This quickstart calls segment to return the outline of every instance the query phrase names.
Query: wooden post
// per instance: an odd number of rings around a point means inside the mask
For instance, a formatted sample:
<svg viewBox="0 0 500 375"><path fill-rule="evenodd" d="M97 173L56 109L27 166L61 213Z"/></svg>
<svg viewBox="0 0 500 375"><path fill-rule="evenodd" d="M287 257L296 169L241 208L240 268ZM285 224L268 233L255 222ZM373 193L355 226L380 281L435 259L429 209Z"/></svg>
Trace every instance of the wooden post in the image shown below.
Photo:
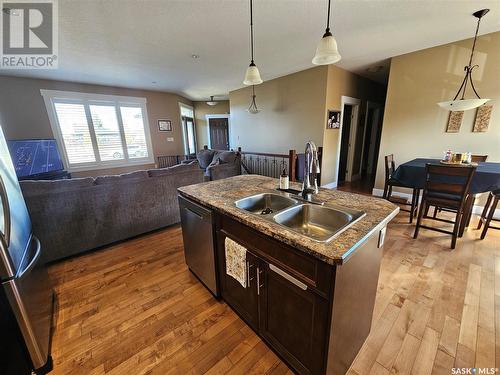
<svg viewBox="0 0 500 375"><path fill-rule="evenodd" d="M289 150L289 175L290 181L296 181L296 165L297 157L296 150Z"/></svg>

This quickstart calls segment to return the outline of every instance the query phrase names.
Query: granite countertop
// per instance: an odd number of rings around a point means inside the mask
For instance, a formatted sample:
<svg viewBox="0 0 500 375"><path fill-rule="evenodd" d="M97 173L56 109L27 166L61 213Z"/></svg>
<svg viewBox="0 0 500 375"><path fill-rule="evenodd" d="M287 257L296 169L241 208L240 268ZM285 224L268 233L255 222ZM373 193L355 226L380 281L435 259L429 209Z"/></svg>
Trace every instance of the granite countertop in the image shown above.
<svg viewBox="0 0 500 375"><path fill-rule="evenodd" d="M319 193L313 199L325 202L325 206L340 206L366 212L366 216L355 223L349 228L327 243L318 242L276 223L265 219L261 216L250 213L235 206L235 201L242 198L261 193L281 193L276 189L279 180L259 175L241 175L225 179L182 187L177 189L182 195L232 218L269 236L309 254L329 264L341 264L347 260L349 255L370 235L376 231L382 229L399 211L399 207L383 199L335 190L321 188ZM301 185L291 183L291 188L300 189Z"/></svg>

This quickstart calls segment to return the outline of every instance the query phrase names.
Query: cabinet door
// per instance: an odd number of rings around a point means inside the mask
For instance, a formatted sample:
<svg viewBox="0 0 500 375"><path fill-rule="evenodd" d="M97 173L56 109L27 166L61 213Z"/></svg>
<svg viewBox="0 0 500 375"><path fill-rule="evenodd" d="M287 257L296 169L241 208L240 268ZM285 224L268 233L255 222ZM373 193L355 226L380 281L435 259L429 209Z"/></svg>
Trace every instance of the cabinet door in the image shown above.
<svg viewBox="0 0 500 375"><path fill-rule="evenodd" d="M245 288L236 280L231 276L227 275L225 271L225 254L224 245L225 235L219 232L218 239L219 243L218 247L220 263L219 271L221 282L221 291L223 299L254 329L257 330L259 318L259 309L258 305L256 277L257 262L257 258L248 251L246 255L247 279L247 287Z"/></svg>
<svg viewBox="0 0 500 375"><path fill-rule="evenodd" d="M294 368L299 374L321 374L324 370L324 357L326 350L326 342L328 334L328 301L308 289L307 286L282 269L264 261L260 261L257 269L259 284L258 288L260 307L260 333Z"/></svg>

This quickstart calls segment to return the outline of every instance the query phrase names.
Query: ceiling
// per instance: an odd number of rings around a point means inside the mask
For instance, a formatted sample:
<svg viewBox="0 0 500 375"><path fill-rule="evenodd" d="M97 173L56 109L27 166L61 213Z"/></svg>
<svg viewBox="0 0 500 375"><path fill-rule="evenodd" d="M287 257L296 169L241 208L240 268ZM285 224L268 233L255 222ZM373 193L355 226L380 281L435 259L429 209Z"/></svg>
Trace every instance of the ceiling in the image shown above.
<svg viewBox="0 0 500 375"><path fill-rule="evenodd" d="M245 69L249 62L249 0L59 0L59 68L55 70L0 71L4 74L175 92L194 100L207 100L211 94L227 99L228 92L241 87ZM332 30L337 39L342 59L338 66L382 82L387 79L390 57L471 37L474 33L476 20L470 13L482 8L491 8L491 12L482 20L480 33L484 34L500 30L500 0L334 0L332 4ZM254 0L255 58L263 79L267 80L312 67L311 62L317 43L325 30L326 0Z"/></svg>

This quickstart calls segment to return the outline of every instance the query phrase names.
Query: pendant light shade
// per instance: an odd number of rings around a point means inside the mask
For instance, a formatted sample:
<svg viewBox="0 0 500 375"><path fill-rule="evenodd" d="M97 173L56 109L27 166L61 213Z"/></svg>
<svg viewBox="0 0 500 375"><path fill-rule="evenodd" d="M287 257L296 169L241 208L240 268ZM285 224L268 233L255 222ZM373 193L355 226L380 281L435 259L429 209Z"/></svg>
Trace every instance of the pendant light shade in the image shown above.
<svg viewBox="0 0 500 375"><path fill-rule="evenodd" d="M482 99L477 92L472 77L472 73L474 69L478 67L478 65L473 65L473 58L480 24L481 18L489 12L489 9L484 9L474 12L472 15L478 19L471 53L468 65L464 67L465 76L453 100L436 103L442 108L451 111L463 111L477 108L492 99ZM465 99L466 90L469 81L476 98L469 99ZM461 92L461 99L457 99Z"/></svg>
<svg viewBox="0 0 500 375"><path fill-rule="evenodd" d="M331 0L328 0L328 4L327 25L325 32L316 49L316 53L311 62L316 65L327 65L335 63L341 60L341 56L339 53L337 44L336 40L330 31L329 22L330 24L330 14Z"/></svg>
<svg viewBox="0 0 500 375"><path fill-rule="evenodd" d="M312 63L316 65L326 65L335 63L341 60L341 57L338 51L337 44L335 39L332 34L328 32L323 37L320 41L317 47L315 55L312 60Z"/></svg>
<svg viewBox="0 0 500 375"><path fill-rule="evenodd" d="M218 102L214 100L214 96L210 96L210 101L207 101L206 104L210 106L214 106L218 104Z"/></svg>
<svg viewBox="0 0 500 375"><path fill-rule="evenodd" d="M252 62L247 69L243 83L246 85L255 85L260 84L263 82L261 78L260 73L256 65Z"/></svg>
<svg viewBox="0 0 500 375"><path fill-rule="evenodd" d="M484 104L491 99L459 99L461 100L456 100L441 102L437 104L442 108L451 111L463 111L473 109L478 107Z"/></svg>
<svg viewBox="0 0 500 375"><path fill-rule="evenodd" d="M253 27L253 0L250 0L250 21L251 51L251 61L246 71L243 83L246 85L257 85L262 83L263 81L261 78L260 73L254 61L254 41L253 34L254 36Z"/></svg>

